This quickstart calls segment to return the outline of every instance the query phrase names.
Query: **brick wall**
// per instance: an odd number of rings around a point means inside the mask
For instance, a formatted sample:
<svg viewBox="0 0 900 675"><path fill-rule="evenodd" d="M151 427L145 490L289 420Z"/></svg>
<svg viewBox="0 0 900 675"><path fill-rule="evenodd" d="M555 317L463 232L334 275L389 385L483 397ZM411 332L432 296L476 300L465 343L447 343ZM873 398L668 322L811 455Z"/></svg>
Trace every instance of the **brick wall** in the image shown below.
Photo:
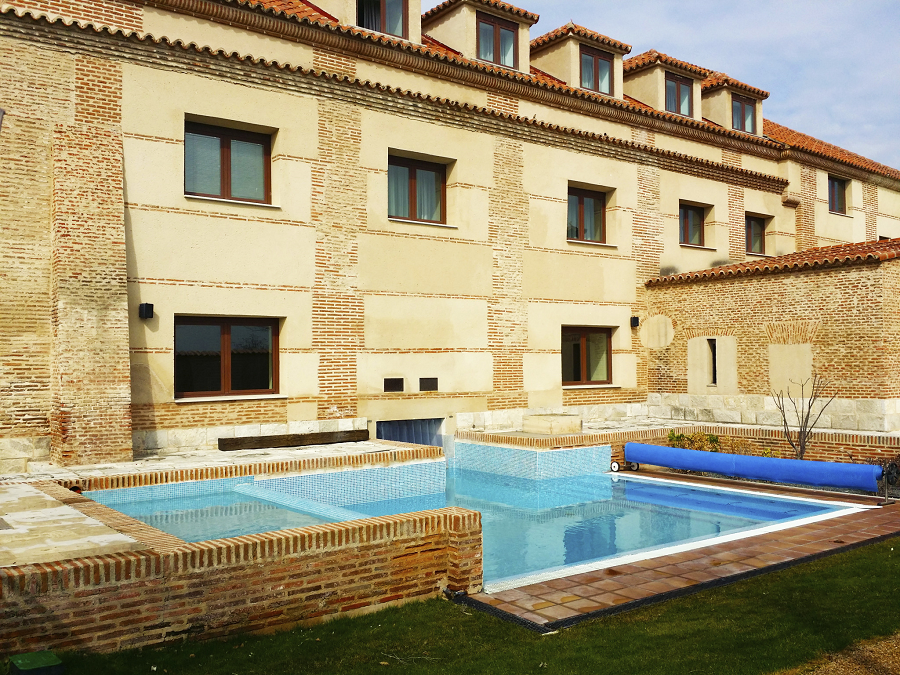
<svg viewBox="0 0 900 675"><path fill-rule="evenodd" d="M886 348L896 358L884 329L895 320L886 310L885 300L896 294L894 262L867 264L792 273L743 276L718 281L655 286L648 289L650 313L668 315L676 326L674 340L667 348L651 352L652 392L677 393L686 391L687 369L687 341L691 336L717 335L723 327L737 338L738 385L741 394L769 395L768 344L779 342L766 331L774 325L818 322L814 336L795 340L812 339L813 368L831 382L839 397L853 399L896 399L900 393L900 382L885 360Z"/></svg>
<svg viewBox="0 0 900 675"><path fill-rule="evenodd" d="M76 649L106 651L146 646L193 636L202 640L238 633L267 631L305 622L321 621L339 614L361 613L409 600L436 596L443 588L479 592L482 578L480 513L448 507L440 510L325 525L180 546L166 552L151 550L0 569L0 652L9 654L47 649Z"/></svg>

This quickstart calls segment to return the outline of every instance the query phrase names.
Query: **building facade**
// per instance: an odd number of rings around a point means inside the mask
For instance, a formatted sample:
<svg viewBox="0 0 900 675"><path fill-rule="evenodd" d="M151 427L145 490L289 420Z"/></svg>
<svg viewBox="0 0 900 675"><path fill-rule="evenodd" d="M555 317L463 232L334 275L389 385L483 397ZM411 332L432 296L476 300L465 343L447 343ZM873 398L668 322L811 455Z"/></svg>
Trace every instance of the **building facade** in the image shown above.
<svg viewBox="0 0 900 675"><path fill-rule="evenodd" d="M133 0L18 0L0 10L0 55L2 267L0 282L0 471L23 470L34 458L69 464L122 460L185 448L214 447L218 438L361 428L389 420L439 419L446 434L458 428L515 426L526 410L571 410L591 419L644 414L665 395L693 394L685 355L670 352L730 322L699 307L703 299L674 307L650 280L726 265L759 262L816 247L900 238L900 172L768 121L761 110L768 93L725 75L654 51L630 57L631 46L572 23L532 39L539 16L496 0L449 0L425 12L417 0ZM766 396L771 368L766 351L753 371L736 378L727 395ZM885 398L864 387L850 388L842 399ZM835 428L862 428L860 421L831 417Z"/></svg>

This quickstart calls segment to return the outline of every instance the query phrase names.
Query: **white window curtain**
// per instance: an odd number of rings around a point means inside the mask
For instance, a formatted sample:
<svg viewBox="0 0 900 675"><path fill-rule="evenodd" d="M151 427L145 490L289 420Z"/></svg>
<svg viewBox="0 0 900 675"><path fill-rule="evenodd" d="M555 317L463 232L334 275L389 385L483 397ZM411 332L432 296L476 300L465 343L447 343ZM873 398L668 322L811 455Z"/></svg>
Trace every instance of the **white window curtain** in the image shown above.
<svg viewBox="0 0 900 675"><path fill-rule="evenodd" d="M420 169L416 169L416 196L417 218L421 220L436 221L441 220L441 186L436 172Z"/></svg>
<svg viewBox="0 0 900 675"><path fill-rule="evenodd" d="M410 203L409 196L409 169L402 166L389 165L388 174L389 201L388 206L388 211L389 217L406 218L410 218L409 207Z"/></svg>

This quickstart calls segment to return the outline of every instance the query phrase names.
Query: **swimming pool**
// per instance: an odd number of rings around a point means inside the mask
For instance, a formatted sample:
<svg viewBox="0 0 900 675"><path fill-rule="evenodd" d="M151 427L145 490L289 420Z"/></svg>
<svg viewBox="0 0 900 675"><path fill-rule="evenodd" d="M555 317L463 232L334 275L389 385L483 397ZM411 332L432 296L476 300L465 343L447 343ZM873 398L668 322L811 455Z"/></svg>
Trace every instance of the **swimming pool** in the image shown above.
<svg viewBox="0 0 900 675"><path fill-rule="evenodd" d="M272 478L262 476L180 483L84 493L98 501L186 541L194 542L297 527L456 506L476 510L482 513L484 584L490 592L707 545L712 540L724 542L858 511L856 507L841 503L779 497L730 489L714 489L641 476L602 473L608 462L608 448L589 448L539 453L502 448L490 450L458 446L454 461L434 460L393 466Z"/></svg>

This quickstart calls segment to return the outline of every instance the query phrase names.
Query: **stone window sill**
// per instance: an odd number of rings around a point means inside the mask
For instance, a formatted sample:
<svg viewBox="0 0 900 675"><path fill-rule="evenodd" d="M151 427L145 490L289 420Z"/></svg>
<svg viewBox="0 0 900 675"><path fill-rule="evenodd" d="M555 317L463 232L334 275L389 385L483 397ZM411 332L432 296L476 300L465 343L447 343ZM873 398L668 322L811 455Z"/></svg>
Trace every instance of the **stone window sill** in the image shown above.
<svg viewBox="0 0 900 675"><path fill-rule="evenodd" d="M229 396L193 397L172 399L175 404L205 403L239 401L268 400L286 400L289 396L280 394L262 394L261 395Z"/></svg>

